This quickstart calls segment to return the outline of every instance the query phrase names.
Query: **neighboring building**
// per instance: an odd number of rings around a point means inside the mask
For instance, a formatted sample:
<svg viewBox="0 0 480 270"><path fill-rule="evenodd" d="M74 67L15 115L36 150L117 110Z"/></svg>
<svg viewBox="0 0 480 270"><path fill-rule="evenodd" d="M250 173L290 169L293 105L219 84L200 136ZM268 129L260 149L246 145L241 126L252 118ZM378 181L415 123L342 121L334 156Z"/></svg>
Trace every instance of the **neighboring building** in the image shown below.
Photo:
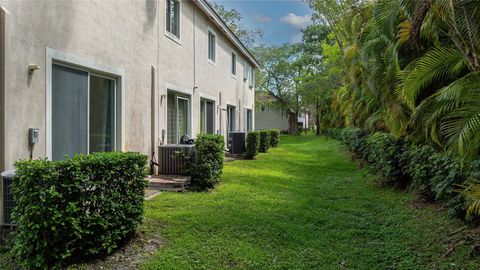
<svg viewBox="0 0 480 270"><path fill-rule="evenodd" d="M255 125L256 129L278 129L284 132L289 132L291 128L290 122L294 115L289 109L283 109L280 103L276 97L270 94L264 93L259 93L257 97L257 109L255 113Z"/></svg>
<svg viewBox="0 0 480 270"><path fill-rule="evenodd" d="M300 113L298 117L298 127L302 129L302 130L306 130L310 128L310 117L309 113Z"/></svg>
<svg viewBox="0 0 480 270"><path fill-rule="evenodd" d="M294 110L287 108L283 108L280 102L277 97L273 96L272 94L260 93L257 98L257 110L255 113L255 126L257 130L266 129L278 129L286 133L292 133L296 124L298 130L304 130L309 128L309 113L300 113L296 120Z"/></svg>
<svg viewBox="0 0 480 270"><path fill-rule="evenodd" d="M205 0L87 1L12 1L0 0L0 171L12 168L14 161L29 158L31 149L28 142L29 128L39 128L39 142L33 146L33 158L61 159L66 155L118 150L138 151L150 156L159 144L176 143L184 133L192 137L201 132L226 134L230 131L245 131L254 129L254 70L259 64L208 4Z"/></svg>

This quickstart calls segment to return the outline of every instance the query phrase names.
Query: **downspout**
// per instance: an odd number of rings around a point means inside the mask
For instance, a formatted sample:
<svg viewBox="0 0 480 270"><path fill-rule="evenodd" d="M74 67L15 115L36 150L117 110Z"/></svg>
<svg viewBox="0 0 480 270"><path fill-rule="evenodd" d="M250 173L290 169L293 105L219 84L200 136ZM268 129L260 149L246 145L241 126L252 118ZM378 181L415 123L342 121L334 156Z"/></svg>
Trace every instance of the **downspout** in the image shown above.
<svg viewBox="0 0 480 270"><path fill-rule="evenodd" d="M7 76L7 68L8 58L9 44L7 20L9 13L3 6L0 6L0 172L4 171L7 167L6 162L6 145L7 145L5 132L6 133L5 123L6 103L5 99L6 97L6 89L8 85L9 76Z"/></svg>
<svg viewBox="0 0 480 270"><path fill-rule="evenodd" d="M198 87L197 88L196 77L196 11L197 7L194 6L193 11L193 83L194 83L193 87L193 91L195 91ZM193 100L193 97L192 98Z"/></svg>

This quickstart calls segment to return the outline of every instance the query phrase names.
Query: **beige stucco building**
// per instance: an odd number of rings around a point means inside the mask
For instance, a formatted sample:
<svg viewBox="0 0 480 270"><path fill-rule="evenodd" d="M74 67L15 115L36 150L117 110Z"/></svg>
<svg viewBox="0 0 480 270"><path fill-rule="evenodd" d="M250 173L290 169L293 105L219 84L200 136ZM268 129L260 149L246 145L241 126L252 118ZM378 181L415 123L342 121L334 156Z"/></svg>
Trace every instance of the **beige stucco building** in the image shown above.
<svg viewBox="0 0 480 270"><path fill-rule="evenodd" d="M15 160L29 158L32 148L29 144L29 128L39 128L39 141L33 147L33 158L59 159L69 154L116 150L137 151L150 155L159 144L177 143L184 133L194 138L199 132L219 133L225 135L229 130L244 131L254 128L254 70L259 64L204 0L184 0L80 1L76 0L26 1L0 0L0 171L11 169Z"/></svg>
<svg viewBox="0 0 480 270"><path fill-rule="evenodd" d="M184 133L194 138L200 132L227 134L229 130L244 131L254 128L254 69L259 66L254 58L204 0L41 0L0 0L0 171L12 169L15 160L33 158L63 159L66 155L118 150L138 151L151 156L158 145L176 143ZM0 213L3 200L0 191Z"/></svg>

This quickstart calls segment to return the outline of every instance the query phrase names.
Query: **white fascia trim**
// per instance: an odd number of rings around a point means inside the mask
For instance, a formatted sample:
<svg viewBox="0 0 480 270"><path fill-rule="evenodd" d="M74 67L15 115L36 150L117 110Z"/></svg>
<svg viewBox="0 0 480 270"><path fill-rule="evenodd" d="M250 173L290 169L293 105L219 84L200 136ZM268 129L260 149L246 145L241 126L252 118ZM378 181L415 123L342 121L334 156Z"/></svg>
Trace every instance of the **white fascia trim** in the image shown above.
<svg viewBox="0 0 480 270"><path fill-rule="evenodd" d="M212 12L209 6L205 2L205 0L194 0L193 2L197 4L200 8L222 31L225 35L240 51L244 56L248 58L250 62L252 62L255 66L256 67L260 67L260 64L258 62L245 47L232 32L228 28L222 20L216 14Z"/></svg>
<svg viewBox="0 0 480 270"><path fill-rule="evenodd" d="M123 122L125 118L125 73L124 69L113 67L95 62L91 60L58 50L46 47L46 66L45 70L46 94L46 129L45 133L46 147L46 157L51 159L52 155L52 65L54 62L66 65L70 67L94 72L100 75L104 75L115 78L117 81L117 89L120 90L120 116L121 118L119 122L120 124L119 131L117 128L116 132L120 131L118 135L120 135L120 145L117 145L118 149L124 151L125 139L125 131Z"/></svg>
<svg viewBox="0 0 480 270"><path fill-rule="evenodd" d="M193 89L188 89L190 88L183 87L168 83L167 82L165 86L166 88L167 93L168 91L169 90L177 92L188 95L193 96Z"/></svg>

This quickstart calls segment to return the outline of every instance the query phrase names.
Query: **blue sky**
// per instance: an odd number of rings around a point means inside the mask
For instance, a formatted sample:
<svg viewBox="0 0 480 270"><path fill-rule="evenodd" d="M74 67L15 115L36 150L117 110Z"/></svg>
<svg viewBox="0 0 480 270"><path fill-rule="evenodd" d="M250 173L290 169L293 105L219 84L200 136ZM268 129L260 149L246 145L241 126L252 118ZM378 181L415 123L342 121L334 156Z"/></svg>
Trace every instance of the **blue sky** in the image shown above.
<svg viewBox="0 0 480 270"><path fill-rule="evenodd" d="M242 14L245 25L250 28L261 28L264 32L264 38L258 43L263 43L269 45L279 45L285 43L300 42L302 36L300 30L305 27L310 23L310 17L312 12L307 3L297 0L210 0L218 3L229 9L235 9Z"/></svg>

